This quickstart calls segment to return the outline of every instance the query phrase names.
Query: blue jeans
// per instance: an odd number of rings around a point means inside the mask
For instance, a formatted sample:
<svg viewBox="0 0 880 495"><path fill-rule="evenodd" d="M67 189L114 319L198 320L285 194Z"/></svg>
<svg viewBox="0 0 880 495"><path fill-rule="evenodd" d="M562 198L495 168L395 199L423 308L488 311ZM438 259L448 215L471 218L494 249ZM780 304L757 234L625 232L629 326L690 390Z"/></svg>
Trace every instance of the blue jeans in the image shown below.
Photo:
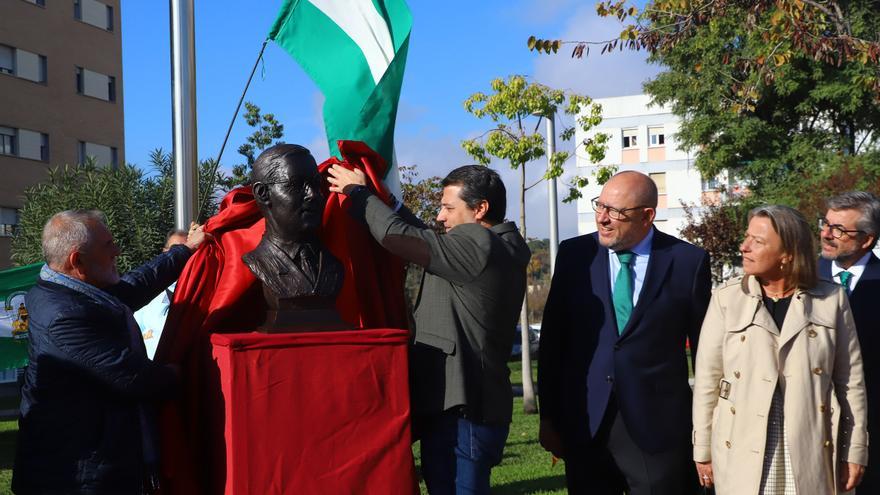
<svg viewBox="0 0 880 495"><path fill-rule="evenodd" d="M427 419L422 423L421 448L421 460L422 472L428 491L432 495L490 495L490 469L501 462L503 451L509 430L509 425L488 425L474 422L460 416L457 411L448 411L435 417Z"/></svg>

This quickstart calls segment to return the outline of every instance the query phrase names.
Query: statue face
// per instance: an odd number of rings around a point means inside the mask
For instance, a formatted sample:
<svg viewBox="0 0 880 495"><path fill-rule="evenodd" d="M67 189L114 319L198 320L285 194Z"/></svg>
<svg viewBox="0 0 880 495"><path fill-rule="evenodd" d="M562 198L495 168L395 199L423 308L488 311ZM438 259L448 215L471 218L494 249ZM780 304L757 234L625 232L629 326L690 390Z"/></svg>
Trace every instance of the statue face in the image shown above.
<svg viewBox="0 0 880 495"><path fill-rule="evenodd" d="M266 187L265 191L258 190L255 184L255 194L265 203L264 210L268 225L284 240L297 240L314 235L321 224L324 202L320 189L321 176L319 175L315 161L310 155L295 155L288 158L286 165L279 168L278 172L272 182L259 184L259 186Z"/></svg>

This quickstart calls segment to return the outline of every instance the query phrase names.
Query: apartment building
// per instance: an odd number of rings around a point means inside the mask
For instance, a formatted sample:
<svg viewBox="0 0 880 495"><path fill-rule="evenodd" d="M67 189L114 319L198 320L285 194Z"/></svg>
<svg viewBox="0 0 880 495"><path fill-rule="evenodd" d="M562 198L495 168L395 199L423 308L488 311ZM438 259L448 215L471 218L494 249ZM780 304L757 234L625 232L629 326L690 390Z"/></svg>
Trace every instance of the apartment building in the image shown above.
<svg viewBox="0 0 880 495"><path fill-rule="evenodd" d="M17 211L22 205L22 191L45 179L50 167L81 163L90 156L101 166L115 166L124 162L124 143L121 29L119 0L3 0L0 4L0 178L0 269L10 266L10 238L17 222Z"/></svg>
<svg viewBox="0 0 880 495"><path fill-rule="evenodd" d="M681 121L666 106L649 106L650 98L647 94L595 99L603 108L603 122L587 134L576 132L576 143L598 133L610 135L606 157L599 163L592 163L587 156L577 155L577 164L579 175L591 177L599 166L616 166L620 170L635 170L649 175L657 184L659 195L657 214L655 225L659 230L672 235L677 235L686 222L685 213L682 202L699 206L703 197L717 198L720 183L716 179L704 180L694 166L695 153L678 149L679 145L676 135ZM592 180L590 184L582 190L583 196L577 203L579 235L596 231L595 214L589 201L600 194L602 188Z"/></svg>

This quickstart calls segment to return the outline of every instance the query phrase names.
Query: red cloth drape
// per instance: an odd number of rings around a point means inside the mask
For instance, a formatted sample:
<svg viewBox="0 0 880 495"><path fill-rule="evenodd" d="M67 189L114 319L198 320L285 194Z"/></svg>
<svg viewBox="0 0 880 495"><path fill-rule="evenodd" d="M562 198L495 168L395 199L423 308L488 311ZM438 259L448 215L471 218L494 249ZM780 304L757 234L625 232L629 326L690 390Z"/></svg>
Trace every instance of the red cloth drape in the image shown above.
<svg viewBox="0 0 880 495"><path fill-rule="evenodd" d="M261 239L265 226L249 186L230 191L221 201L220 212L206 222L205 230L214 236L214 241L204 243L188 262L179 279L156 356L157 361L176 364L181 367L182 389L179 399L164 406L160 416L164 493L187 495L222 492L225 478L225 448L223 444L223 401L217 367L212 359L209 338L212 333L251 331L262 322L265 311L260 285L241 259L242 255L254 249ZM406 328L407 323L403 289L404 281L403 263L390 255L373 240L366 228L348 216L349 198L325 190L326 203L321 236L326 247L345 267L345 278L336 305L343 319L359 328ZM388 195L381 181L386 165L382 158L361 142L339 141L343 161L332 158L318 166L322 174L334 163L365 170L371 188L387 201Z"/></svg>
<svg viewBox="0 0 880 495"><path fill-rule="evenodd" d="M369 330L271 335L257 334L213 334L211 340L220 372L226 415L225 441L229 444L225 495L248 494L344 494L411 495L416 487L409 436L409 404L407 380L407 353L408 331L375 329Z"/></svg>

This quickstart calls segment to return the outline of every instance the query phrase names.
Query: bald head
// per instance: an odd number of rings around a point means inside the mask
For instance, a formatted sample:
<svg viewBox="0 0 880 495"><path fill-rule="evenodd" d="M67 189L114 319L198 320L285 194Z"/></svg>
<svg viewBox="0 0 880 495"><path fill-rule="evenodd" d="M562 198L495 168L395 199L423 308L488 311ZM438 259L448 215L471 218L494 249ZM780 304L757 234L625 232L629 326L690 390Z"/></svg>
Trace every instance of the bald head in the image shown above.
<svg viewBox="0 0 880 495"><path fill-rule="evenodd" d="M639 172L633 171L624 171L616 174L606 183L605 188L615 188L620 190L624 195L620 197L626 197L630 200L628 206L643 206L656 209L658 202L658 190L655 183L649 176Z"/></svg>
<svg viewBox="0 0 880 495"><path fill-rule="evenodd" d="M612 250L628 250L643 240L652 229L658 202L658 191L652 179L646 175L635 171L624 171L613 176L604 186L600 195L595 201L597 233L600 244Z"/></svg>

